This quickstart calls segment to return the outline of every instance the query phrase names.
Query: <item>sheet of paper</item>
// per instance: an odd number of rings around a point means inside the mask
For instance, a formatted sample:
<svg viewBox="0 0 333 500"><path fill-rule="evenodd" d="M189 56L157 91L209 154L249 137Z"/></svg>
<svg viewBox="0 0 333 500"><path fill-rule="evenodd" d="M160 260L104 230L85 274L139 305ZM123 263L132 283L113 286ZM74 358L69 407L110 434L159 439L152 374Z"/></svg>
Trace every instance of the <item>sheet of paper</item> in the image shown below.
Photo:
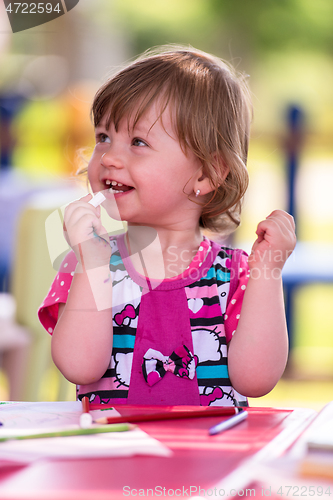
<svg viewBox="0 0 333 500"><path fill-rule="evenodd" d="M4 435L25 429L38 429L39 432L51 427L67 427L79 425L79 420L82 410L82 405L80 401L74 401L70 402L17 402L1 403L0 408L0 438ZM115 409L101 411L100 415L120 415Z"/></svg>
<svg viewBox="0 0 333 500"><path fill-rule="evenodd" d="M20 441L12 440L0 443L0 460L16 461L22 463L44 458L112 457L117 456L130 456L136 454L166 456L172 455L170 450L138 428L130 431L78 436L58 437L26 440ZM0 437L15 436L72 429L79 429L79 420L82 410L81 404L78 400L74 402L10 403L0 405ZM105 410L95 410L91 411L93 419L119 414L114 408Z"/></svg>
<svg viewBox="0 0 333 500"><path fill-rule="evenodd" d="M22 435L35 434L41 432L49 432L66 429L78 429L80 416L82 412L82 406L80 401L74 401L72 402L52 402L2 403L0 406L0 438L13 435ZM112 416L118 416L119 414L113 407L112 409L96 410L90 411L93 419Z"/></svg>

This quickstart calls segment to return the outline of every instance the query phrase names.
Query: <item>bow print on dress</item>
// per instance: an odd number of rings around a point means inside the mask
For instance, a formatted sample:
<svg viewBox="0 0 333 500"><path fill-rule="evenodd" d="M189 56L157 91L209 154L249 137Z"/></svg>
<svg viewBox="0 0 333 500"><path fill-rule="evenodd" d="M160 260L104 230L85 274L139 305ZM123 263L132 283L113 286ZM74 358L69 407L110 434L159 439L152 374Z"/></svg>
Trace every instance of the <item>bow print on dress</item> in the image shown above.
<svg viewBox="0 0 333 500"><path fill-rule="evenodd" d="M128 318L130 319L128 320L135 319L136 315L136 312L134 308L131 304L129 304L119 313L115 314L114 319L114 320L118 326L122 326L124 324L124 320Z"/></svg>
<svg viewBox="0 0 333 500"><path fill-rule="evenodd" d="M144 356L142 366L144 378L150 387L162 379L168 371L179 377L193 379L195 375L196 359L185 345L181 345L169 356L165 356L160 352L153 349L149 349Z"/></svg>

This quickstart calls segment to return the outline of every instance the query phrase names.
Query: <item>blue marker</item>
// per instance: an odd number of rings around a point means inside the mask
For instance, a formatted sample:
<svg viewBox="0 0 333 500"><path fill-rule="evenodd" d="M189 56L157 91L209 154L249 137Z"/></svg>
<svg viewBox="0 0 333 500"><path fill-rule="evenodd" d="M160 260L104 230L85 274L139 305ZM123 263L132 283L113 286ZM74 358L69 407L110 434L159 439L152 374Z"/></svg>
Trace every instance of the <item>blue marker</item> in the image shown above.
<svg viewBox="0 0 333 500"><path fill-rule="evenodd" d="M214 435L224 431L233 427L247 418L248 414L248 412L243 410L244 409L240 409L238 414L234 416L233 416L226 420L214 426L209 429L209 435Z"/></svg>

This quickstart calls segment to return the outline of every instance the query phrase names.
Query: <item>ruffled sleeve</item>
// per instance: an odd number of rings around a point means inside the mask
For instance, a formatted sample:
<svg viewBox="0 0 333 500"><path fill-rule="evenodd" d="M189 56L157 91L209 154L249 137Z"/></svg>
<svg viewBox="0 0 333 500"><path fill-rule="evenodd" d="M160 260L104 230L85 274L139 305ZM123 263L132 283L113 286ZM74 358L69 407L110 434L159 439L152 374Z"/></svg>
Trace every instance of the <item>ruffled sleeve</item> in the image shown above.
<svg viewBox="0 0 333 500"><path fill-rule="evenodd" d="M231 278L230 289L226 311L224 319L225 332L227 343L229 343L238 326L238 322L240 317L244 294L248 283L249 275L248 257L246 253L238 250L234 251L233 258L236 262L236 265L232 266L231 271L232 271Z"/></svg>
<svg viewBox="0 0 333 500"><path fill-rule="evenodd" d="M77 263L76 257L73 251L70 251L65 257L46 297L38 310L38 316L41 323L46 330L51 334L52 334L58 319L58 313L59 303L66 303L73 276Z"/></svg>

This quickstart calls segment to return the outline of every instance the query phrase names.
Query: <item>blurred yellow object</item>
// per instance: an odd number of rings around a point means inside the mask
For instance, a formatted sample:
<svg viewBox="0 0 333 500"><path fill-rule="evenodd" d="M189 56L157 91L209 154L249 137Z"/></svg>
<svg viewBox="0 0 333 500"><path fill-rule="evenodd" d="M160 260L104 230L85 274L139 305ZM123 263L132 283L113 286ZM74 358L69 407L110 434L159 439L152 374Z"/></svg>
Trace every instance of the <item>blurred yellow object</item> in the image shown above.
<svg viewBox="0 0 333 500"><path fill-rule="evenodd" d="M15 138L15 146L13 154L13 164L19 169L32 176L43 177L53 174L60 175L74 174L77 169L77 151L84 147L94 146L94 131L89 116L91 99L93 94L77 88L74 95L68 92L53 99L45 100L29 100L18 114L13 124L12 133Z"/></svg>
<svg viewBox="0 0 333 500"><path fill-rule="evenodd" d="M64 175L68 173L68 167L65 155L65 147L68 136L68 109L63 102L55 100L48 101L31 101L26 104L18 115L13 125L13 132L16 142L16 146L13 153L13 164L27 173L31 175L44 176L52 174Z"/></svg>
<svg viewBox="0 0 333 500"><path fill-rule="evenodd" d="M15 313L16 307L14 298L9 293L0 293L0 342L1 362L2 368L7 378L8 394L4 397L10 400L20 400L22 396L22 379L25 375L27 354L30 342L30 336L28 330L15 322Z"/></svg>

